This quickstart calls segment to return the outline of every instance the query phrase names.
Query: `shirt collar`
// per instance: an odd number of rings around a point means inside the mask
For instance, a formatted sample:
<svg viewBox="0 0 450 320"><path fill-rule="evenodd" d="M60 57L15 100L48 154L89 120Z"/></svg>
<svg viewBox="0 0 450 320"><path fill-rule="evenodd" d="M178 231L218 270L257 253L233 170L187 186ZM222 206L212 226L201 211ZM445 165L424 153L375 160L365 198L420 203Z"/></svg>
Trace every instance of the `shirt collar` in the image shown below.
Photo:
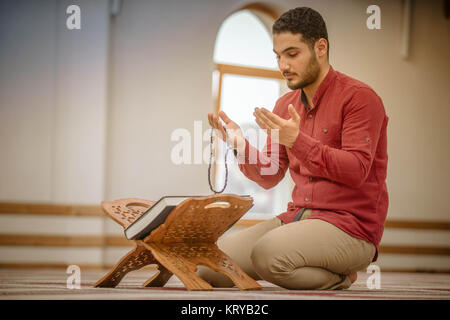
<svg viewBox="0 0 450 320"><path fill-rule="evenodd" d="M336 77L336 71L332 68L331 64L329 70L316 91L312 100L314 107L310 109L312 109L318 105L322 97L333 81ZM309 111L310 110L306 99L306 96L303 90L301 90L301 101Z"/></svg>

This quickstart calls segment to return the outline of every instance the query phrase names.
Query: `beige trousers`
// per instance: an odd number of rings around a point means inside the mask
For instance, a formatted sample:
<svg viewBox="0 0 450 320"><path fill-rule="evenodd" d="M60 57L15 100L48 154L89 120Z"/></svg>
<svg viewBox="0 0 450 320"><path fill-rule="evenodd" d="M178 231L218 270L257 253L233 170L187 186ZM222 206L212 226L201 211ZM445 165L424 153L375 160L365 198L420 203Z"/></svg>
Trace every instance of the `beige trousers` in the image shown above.
<svg viewBox="0 0 450 320"><path fill-rule="evenodd" d="M265 280L287 289L331 290L350 288L351 282L348 275L363 269L370 265L374 256L376 248L372 243L353 237L330 223L319 219L305 219L311 214L311 210L307 209L299 220L285 225L279 218L273 218L222 238L217 241L218 247L228 255L250 276L256 280ZM228 277L203 266L198 266L198 275L215 287L233 287L233 283Z"/></svg>

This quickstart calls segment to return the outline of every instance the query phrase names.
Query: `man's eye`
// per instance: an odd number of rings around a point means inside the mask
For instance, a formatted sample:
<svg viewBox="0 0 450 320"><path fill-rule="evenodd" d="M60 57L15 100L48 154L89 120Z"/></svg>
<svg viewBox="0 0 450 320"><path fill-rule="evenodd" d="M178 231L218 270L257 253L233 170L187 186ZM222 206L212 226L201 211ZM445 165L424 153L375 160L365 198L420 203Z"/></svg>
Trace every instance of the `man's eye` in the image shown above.
<svg viewBox="0 0 450 320"><path fill-rule="evenodd" d="M297 56L297 53L290 53L289 55L290 57L294 57Z"/></svg>

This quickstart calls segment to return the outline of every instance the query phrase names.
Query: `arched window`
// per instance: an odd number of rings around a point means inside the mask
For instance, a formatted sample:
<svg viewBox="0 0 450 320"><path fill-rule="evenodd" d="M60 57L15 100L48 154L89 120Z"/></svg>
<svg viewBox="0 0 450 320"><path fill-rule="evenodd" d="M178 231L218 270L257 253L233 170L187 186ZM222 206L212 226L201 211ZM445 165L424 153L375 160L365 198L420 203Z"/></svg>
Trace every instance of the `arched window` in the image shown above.
<svg viewBox="0 0 450 320"><path fill-rule="evenodd" d="M225 111L232 120L239 124L244 132L250 129L260 129L254 120L253 111L255 107L264 107L268 110L272 110L277 99L289 90L278 69L275 55L272 50L273 46L270 28L276 17L274 13L264 8L251 7L236 12L227 17L220 27L215 44L214 59L216 69L213 79L213 86L216 102L216 114L221 110ZM251 195L254 199L254 205L247 214L245 218L258 219L276 215L286 210L287 202L290 201L293 184L288 172L283 180L275 187L269 190L264 189L243 175L235 160L233 165L228 166L229 174L229 182L225 192L242 195ZM215 185L219 187L223 185L224 166L216 166ZM267 135L260 133L256 147L261 151L266 141ZM216 159L223 159L223 148L216 148L218 152ZM234 157L229 153L229 162Z"/></svg>

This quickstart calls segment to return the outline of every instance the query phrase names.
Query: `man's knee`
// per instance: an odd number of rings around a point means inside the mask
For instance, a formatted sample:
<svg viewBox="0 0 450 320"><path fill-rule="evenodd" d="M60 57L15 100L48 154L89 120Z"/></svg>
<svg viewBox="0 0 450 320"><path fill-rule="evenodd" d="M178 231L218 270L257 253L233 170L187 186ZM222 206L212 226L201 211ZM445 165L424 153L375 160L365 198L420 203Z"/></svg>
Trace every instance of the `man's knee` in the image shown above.
<svg viewBox="0 0 450 320"><path fill-rule="evenodd" d="M291 265L282 254L282 249L274 243L270 237L263 237L254 246L251 253L251 259L255 272L263 279L270 282L275 283L280 279L284 278L290 274L297 266Z"/></svg>

